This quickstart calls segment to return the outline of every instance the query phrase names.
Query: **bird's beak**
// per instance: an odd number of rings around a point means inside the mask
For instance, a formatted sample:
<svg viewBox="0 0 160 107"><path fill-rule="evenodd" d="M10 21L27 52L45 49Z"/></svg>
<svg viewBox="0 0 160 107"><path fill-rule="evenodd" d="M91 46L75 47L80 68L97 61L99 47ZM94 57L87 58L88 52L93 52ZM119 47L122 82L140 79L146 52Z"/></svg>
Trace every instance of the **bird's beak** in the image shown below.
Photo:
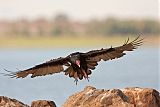
<svg viewBox="0 0 160 107"><path fill-rule="evenodd" d="M76 64L77 64L79 68L80 66L80 60L76 60Z"/></svg>

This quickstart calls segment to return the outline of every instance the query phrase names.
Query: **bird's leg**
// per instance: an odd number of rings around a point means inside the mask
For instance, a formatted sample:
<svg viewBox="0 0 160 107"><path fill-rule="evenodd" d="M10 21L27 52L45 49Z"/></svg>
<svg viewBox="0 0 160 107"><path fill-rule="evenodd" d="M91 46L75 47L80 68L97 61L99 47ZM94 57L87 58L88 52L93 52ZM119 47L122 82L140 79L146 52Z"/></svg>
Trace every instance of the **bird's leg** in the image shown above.
<svg viewBox="0 0 160 107"><path fill-rule="evenodd" d="M76 86L78 81L78 75L76 71L74 74L74 78L75 78L74 82L76 82Z"/></svg>
<svg viewBox="0 0 160 107"><path fill-rule="evenodd" d="M83 75L85 79L89 77L88 76L84 70L82 70Z"/></svg>
<svg viewBox="0 0 160 107"><path fill-rule="evenodd" d="M87 73L83 70L82 71L82 72L84 76L84 78L88 80L89 83L89 78Z"/></svg>
<svg viewBox="0 0 160 107"><path fill-rule="evenodd" d="M88 83L89 81L89 77L87 77Z"/></svg>
<svg viewBox="0 0 160 107"><path fill-rule="evenodd" d="M77 86L78 79L75 79L74 81L74 83L75 81Z"/></svg>

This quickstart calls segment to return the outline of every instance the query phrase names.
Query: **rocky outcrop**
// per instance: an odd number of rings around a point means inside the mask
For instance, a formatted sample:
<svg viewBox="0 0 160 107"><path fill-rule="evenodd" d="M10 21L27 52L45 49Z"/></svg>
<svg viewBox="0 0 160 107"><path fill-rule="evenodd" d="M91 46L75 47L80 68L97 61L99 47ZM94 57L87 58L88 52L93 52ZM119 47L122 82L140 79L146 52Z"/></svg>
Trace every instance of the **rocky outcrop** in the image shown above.
<svg viewBox="0 0 160 107"><path fill-rule="evenodd" d="M52 101L41 100L33 101L31 104L31 106L29 106L25 104L24 104L21 102L15 99L7 98L9 97L0 96L0 107L56 107L55 103Z"/></svg>
<svg viewBox="0 0 160 107"><path fill-rule="evenodd" d="M137 107L160 107L160 96L159 92L153 89L145 88L126 88L121 91L128 97L128 102L135 105Z"/></svg>
<svg viewBox="0 0 160 107"><path fill-rule="evenodd" d="M31 105L31 107L56 107L55 103L53 101L39 100L37 101L33 101Z"/></svg>
<svg viewBox="0 0 160 107"><path fill-rule="evenodd" d="M15 99L7 98L9 97L0 96L0 107L30 107L28 105L24 104L21 102Z"/></svg>
<svg viewBox="0 0 160 107"><path fill-rule="evenodd" d="M61 106L64 107L160 107L160 97L159 92L153 89L145 88L139 88L135 87L133 88L117 89L107 90L101 89L97 89L93 87L89 86L87 86L84 90L75 94L74 94L68 98L66 102Z"/></svg>
<svg viewBox="0 0 160 107"><path fill-rule="evenodd" d="M93 87L89 86L87 86L83 91L76 93L69 97L66 101L62 106L63 107L160 107L160 97L159 92L153 89L147 88L138 88L138 87L119 89L113 89L109 90L101 89L97 89ZM0 96L0 107L56 107L55 103L52 101L41 100L33 101L31 104L31 106L26 105L21 102L14 99L9 98L2 96Z"/></svg>

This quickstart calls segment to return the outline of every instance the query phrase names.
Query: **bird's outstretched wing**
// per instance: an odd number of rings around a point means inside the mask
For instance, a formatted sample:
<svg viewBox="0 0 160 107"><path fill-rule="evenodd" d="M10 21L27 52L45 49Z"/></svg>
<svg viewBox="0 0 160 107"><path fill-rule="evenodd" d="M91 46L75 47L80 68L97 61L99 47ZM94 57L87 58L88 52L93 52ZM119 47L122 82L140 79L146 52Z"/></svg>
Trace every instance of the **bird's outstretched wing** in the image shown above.
<svg viewBox="0 0 160 107"><path fill-rule="evenodd" d="M144 40L139 38L141 37L139 35L136 39L130 42L129 41L129 37L128 40L121 46L112 48L112 47L110 48L98 50L93 50L86 53L83 53L83 55L86 59L87 65L88 63L88 68L91 68L89 69L96 68L94 67L99 64L96 63L102 60L107 61L107 60L111 60L117 58L119 58L126 54L126 53L123 52L126 51L132 51L138 47L138 46L142 45L143 41Z"/></svg>
<svg viewBox="0 0 160 107"><path fill-rule="evenodd" d="M44 63L37 65L34 67L24 70L16 72L13 72L9 71L7 72L9 73L4 75L9 76L13 78L24 78L30 74L31 74L31 78L38 76L43 76L51 74L58 73L64 70L63 65L67 65L69 64L68 61L68 57L64 58L61 57L57 59L53 59Z"/></svg>

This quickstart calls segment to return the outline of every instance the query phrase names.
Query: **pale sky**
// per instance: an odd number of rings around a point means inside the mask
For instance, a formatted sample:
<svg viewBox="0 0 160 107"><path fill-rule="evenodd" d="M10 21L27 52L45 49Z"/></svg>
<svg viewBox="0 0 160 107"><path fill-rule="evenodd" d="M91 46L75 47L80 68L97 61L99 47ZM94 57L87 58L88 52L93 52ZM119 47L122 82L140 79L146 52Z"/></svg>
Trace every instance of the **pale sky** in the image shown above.
<svg viewBox="0 0 160 107"><path fill-rule="evenodd" d="M99 18L99 19L111 16L116 16L122 18L137 18L139 19L144 18L148 18L159 19L158 8L159 10L158 6L160 3L158 0L0 0L0 19L15 19L23 17L24 18L31 18L44 17L48 18L53 17L58 13L65 13L75 20L86 20L96 17L94 18Z"/></svg>

